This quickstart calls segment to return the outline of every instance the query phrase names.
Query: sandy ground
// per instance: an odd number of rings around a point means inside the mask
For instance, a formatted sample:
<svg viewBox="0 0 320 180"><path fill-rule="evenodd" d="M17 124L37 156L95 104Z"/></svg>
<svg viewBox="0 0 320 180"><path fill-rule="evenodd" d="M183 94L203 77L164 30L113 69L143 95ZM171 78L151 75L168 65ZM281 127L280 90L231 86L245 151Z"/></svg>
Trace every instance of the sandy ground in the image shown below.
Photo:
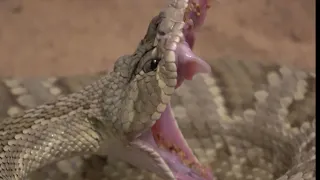
<svg viewBox="0 0 320 180"><path fill-rule="evenodd" d="M116 59L123 54L130 53L135 49L138 42L143 36L149 21L165 4L167 0L136 0L132 1L124 0L0 0L0 76L70 75L94 72L109 68ZM199 32L195 50L197 54L209 61L221 58L234 58L250 60L275 61L296 65L313 70L315 62L315 0L225 0L219 2L211 2L212 7L209 12L205 25Z"/></svg>

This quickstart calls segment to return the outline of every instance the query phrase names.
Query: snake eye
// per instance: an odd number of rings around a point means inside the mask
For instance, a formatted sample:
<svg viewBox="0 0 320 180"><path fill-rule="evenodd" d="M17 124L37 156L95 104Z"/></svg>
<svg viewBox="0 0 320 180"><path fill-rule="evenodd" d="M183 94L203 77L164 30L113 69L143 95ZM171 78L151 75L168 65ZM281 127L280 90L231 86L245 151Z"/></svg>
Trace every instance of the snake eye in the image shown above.
<svg viewBox="0 0 320 180"><path fill-rule="evenodd" d="M158 65L160 61L160 59L151 59L153 60L149 60L148 63L147 61L143 68L144 72L147 73L151 71L155 71L158 66Z"/></svg>

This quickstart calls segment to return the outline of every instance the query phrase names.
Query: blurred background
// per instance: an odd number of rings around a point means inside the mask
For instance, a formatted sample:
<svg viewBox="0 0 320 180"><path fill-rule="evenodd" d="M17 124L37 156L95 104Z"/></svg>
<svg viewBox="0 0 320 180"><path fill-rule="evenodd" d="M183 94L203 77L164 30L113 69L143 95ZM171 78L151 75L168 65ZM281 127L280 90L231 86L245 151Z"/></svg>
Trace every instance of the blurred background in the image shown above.
<svg viewBox="0 0 320 180"><path fill-rule="evenodd" d="M132 1L126 0L0 0L0 76L22 76L73 75L78 74L91 73L110 68L115 60L122 55L131 53L145 33L149 21L165 6L166 0L136 0ZM212 7L209 11L205 24L199 32L195 48L196 53L207 61L211 61L222 58L233 58L249 60L272 61L289 64L296 65L314 72L315 56L315 0L220 0L211 2Z"/></svg>

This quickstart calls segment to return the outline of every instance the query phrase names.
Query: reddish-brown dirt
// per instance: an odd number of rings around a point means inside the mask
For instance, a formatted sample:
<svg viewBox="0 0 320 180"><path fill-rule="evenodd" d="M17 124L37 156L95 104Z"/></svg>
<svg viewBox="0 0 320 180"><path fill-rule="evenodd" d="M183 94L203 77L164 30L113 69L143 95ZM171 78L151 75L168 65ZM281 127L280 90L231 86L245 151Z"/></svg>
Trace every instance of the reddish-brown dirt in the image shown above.
<svg viewBox="0 0 320 180"><path fill-rule="evenodd" d="M143 36L149 21L165 4L168 0L67 0L0 0L0 76L68 75L93 72L109 68L116 59L123 54L130 53L135 49L138 42ZM280 61L284 63L289 63L313 70L315 62L315 0L280 0L220 0L220 2L211 2L212 7L210 10L204 26L199 33L195 49L196 53L207 60L212 60L220 58L232 58L268 61Z"/></svg>

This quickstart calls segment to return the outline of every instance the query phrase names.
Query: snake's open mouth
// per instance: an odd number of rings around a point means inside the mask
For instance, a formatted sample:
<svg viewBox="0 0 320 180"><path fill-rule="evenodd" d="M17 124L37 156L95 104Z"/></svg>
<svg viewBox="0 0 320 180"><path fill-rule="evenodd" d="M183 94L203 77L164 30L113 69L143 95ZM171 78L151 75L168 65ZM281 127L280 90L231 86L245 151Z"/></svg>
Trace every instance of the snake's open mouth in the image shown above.
<svg viewBox="0 0 320 180"><path fill-rule="evenodd" d="M213 178L211 172L202 165L199 162L188 145L179 128L173 114L169 103L161 116L150 129L140 135L132 144L139 149L133 156L135 156L135 164L146 168L155 173L159 172L158 175L166 175L165 179L188 180L212 180ZM182 84L184 80L191 80L196 73L207 73L211 71L210 66L204 61L193 53L191 49L193 48L195 40L195 29L199 28L203 23L209 6L207 0L189 0L184 16L184 20L185 24L183 30L184 37L177 45L175 51L176 56L177 78L176 89ZM144 157L144 153L149 155Z"/></svg>
<svg viewBox="0 0 320 180"><path fill-rule="evenodd" d="M147 132L140 137L143 141L147 143L159 154L171 171L176 179L181 180L203 180L212 179L212 176L209 170L199 163L199 162L192 152L184 138L181 132L171 111L171 107L169 104L166 109L162 114L161 118L152 126L151 131Z"/></svg>
<svg viewBox="0 0 320 180"><path fill-rule="evenodd" d="M138 139L141 140L141 146L144 151L149 151L150 155L160 158L158 164L165 168L166 167L162 165L166 165L168 169L176 179L185 180L202 180L213 179L210 171L200 164L196 157L193 154L181 132L174 117L170 104L169 103L161 116L151 128L151 129L141 135ZM187 43L179 43L176 50L177 60L176 62L178 75L176 89L183 83L184 79L191 80L194 75L200 72L210 72L210 66L204 61L193 53ZM146 146L151 149L145 148Z"/></svg>

